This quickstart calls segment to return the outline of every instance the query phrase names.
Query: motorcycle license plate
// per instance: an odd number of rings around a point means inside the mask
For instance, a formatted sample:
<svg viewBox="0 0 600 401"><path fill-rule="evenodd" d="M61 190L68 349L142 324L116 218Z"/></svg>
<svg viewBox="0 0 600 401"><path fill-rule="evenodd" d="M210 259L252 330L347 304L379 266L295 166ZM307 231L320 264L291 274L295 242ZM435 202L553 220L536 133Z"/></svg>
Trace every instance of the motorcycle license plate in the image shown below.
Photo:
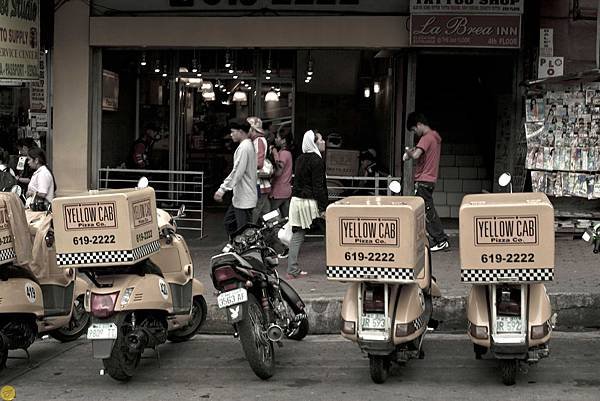
<svg viewBox="0 0 600 401"><path fill-rule="evenodd" d="M386 317L382 314L366 314L362 316L361 323L363 329L385 329Z"/></svg>
<svg viewBox="0 0 600 401"><path fill-rule="evenodd" d="M248 298L247 291L245 288L238 288L238 289L230 291L220 294L217 298L219 308L224 308L233 305L239 304L245 302L247 302Z"/></svg>
<svg viewBox="0 0 600 401"><path fill-rule="evenodd" d="M89 340L93 340L116 339L117 337L117 326L113 323L94 323L88 328L87 337Z"/></svg>
<svg viewBox="0 0 600 401"><path fill-rule="evenodd" d="M516 316L497 316L496 321L496 333L520 333L522 328L521 318Z"/></svg>

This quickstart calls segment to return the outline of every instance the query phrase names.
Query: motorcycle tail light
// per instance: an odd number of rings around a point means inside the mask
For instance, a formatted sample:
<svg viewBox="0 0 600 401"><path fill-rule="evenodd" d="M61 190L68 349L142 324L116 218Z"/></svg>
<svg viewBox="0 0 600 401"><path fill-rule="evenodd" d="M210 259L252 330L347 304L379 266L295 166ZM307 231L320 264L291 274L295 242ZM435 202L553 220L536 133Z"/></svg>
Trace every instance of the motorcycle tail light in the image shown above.
<svg viewBox="0 0 600 401"><path fill-rule="evenodd" d="M541 339L547 336L550 332L550 328L548 323L544 323L544 324L536 326L532 326L531 329L531 338L532 340Z"/></svg>
<svg viewBox="0 0 600 401"><path fill-rule="evenodd" d="M479 326L472 324L471 323L469 330L472 337L479 339L487 339L488 337L488 328L484 326Z"/></svg>
<svg viewBox="0 0 600 401"><path fill-rule="evenodd" d="M102 318L106 318L110 316L114 313L115 304L119 294L119 292L116 292L108 294L99 294L91 293L91 312L94 317Z"/></svg>
<svg viewBox="0 0 600 401"><path fill-rule="evenodd" d="M385 298L384 285L370 285L366 284L364 288L363 297L363 312L384 312L385 308L384 302Z"/></svg>
<svg viewBox="0 0 600 401"><path fill-rule="evenodd" d="M395 336L398 337L405 337L410 335L414 333L416 330L415 326L413 322L409 322L409 323L396 324L395 332Z"/></svg>
<svg viewBox="0 0 600 401"><path fill-rule="evenodd" d="M229 290L237 288L240 281L247 282L236 272L232 266L225 265L217 268L213 270L213 283L217 289Z"/></svg>
<svg viewBox="0 0 600 401"><path fill-rule="evenodd" d="M341 330L343 333L352 335L355 334L355 330L356 324L354 321L348 321L342 320L342 325Z"/></svg>

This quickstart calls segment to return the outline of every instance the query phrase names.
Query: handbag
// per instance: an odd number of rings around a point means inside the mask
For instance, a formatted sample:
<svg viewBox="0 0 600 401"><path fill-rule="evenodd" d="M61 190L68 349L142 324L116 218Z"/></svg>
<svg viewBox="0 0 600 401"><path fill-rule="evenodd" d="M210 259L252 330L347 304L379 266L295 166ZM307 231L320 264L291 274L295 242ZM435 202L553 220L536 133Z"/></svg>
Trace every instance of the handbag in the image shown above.
<svg viewBox="0 0 600 401"><path fill-rule="evenodd" d="M278 232L278 237L281 242L282 243L286 246L289 247L292 237L293 233L291 223L290 225L289 220Z"/></svg>
<svg viewBox="0 0 600 401"><path fill-rule="evenodd" d="M258 178L270 178L273 174L274 170L274 166L268 158L264 159L263 167L257 171Z"/></svg>

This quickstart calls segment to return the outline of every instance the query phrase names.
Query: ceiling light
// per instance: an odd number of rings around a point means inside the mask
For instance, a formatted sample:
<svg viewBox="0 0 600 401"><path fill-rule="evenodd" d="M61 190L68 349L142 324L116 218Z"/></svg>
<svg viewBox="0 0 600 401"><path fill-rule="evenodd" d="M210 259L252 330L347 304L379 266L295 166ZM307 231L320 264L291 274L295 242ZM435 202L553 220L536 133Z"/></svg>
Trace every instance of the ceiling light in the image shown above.
<svg viewBox="0 0 600 401"><path fill-rule="evenodd" d="M142 66L146 66L147 64L146 57L146 53L144 52L143 51L142 56L140 61L140 65Z"/></svg>
<svg viewBox="0 0 600 401"><path fill-rule="evenodd" d="M266 71L267 74L271 74L272 72L273 71L269 68L267 68Z"/></svg>
<svg viewBox="0 0 600 401"><path fill-rule="evenodd" d="M236 79L238 78L238 75L232 75L234 76L231 78Z"/></svg>
<svg viewBox="0 0 600 401"><path fill-rule="evenodd" d="M225 58L225 66L226 68L230 68L231 67L230 52L228 51L226 51Z"/></svg>
<svg viewBox="0 0 600 401"><path fill-rule="evenodd" d="M197 64L197 60L194 58L192 61L192 71L193 73L197 73L198 71Z"/></svg>
<svg viewBox="0 0 600 401"><path fill-rule="evenodd" d="M211 91L209 93L208 91L202 93L202 97L207 101L213 101L217 98L216 97L215 93Z"/></svg>
<svg viewBox="0 0 600 401"><path fill-rule="evenodd" d="M270 80L272 78L270 76L266 76L265 78L266 80Z"/></svg>
<svg viewBox="0 0 600 401"><path fill-rule="evenodd" d="M161 61L157 60L155 62L155 67L154 71L155 73L159 73L160 71L160 62Z"/></svg>
<svg viewBox="0 0 600 401"><path fill-rule="evenodd" d="M307 71L307 75L310 76L312 76L313 75L313 71Z"/></svg>
<svg viewBox="0 0 600 401"><path fill-rule="evenodd" d="M234 70L233 69L229 69L228 72L229 74L233 74L234 72Z"/></svg>
<svg viewBox="0 0 600 401"><path fill-rule="evenodd" d="M265 102L277 102L279 101L279 97L277 93L273 90L271 90L267 92L265 96Z"/></svg>
<svg viewBox="0 0 600 401"><path fill-rule="evenodd" d="M376 94L380 93L381 89L380 83L376 81L375 83L374 81L373 88L373 92Z"/></svg>
<svg viewBox="0 0 600 401"><path fill-rule="evenodd" d="M369 98L371 94L370 88L369 87L365 87L364 92L364 96L365 98Z"/></svg>
<svg viewBox="0 0 600 401"><path fill-rule="evenodd" d="M247 96L246 92L238 90L233 95L233 101L238 102L247 102Z"/></svg>
<svg viewBox="0 0 600 401"><path fill-rule="evenodd" d="M196 74L198 76L196 77L201 77L202 75L200 72Z"/></svg>
<svg viewBox="0 0 600 401"><path fill-rule="evenodd" d="M240 84L244 85L245 83L246 82L242 80L240 83Z"/></svg>
<svg viewBox="0 0 600 401"><path fill-rule="evenodd" d="M211 81L203 81L201 87L201 88L203 91L207 91L212 92L213 90L213 85Z"/></svg>

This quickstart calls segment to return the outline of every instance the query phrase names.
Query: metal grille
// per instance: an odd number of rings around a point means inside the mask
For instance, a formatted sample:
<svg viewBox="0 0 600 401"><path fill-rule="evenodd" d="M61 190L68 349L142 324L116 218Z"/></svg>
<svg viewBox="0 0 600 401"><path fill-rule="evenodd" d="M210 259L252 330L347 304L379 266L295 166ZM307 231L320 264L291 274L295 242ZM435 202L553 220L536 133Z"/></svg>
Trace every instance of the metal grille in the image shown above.
<svg viewBox="0 0 600 401"><path fill-rule="evenodd" d="M390 190L388 186L393 181L402 182L400 177L384 176L369 177L353 176L335 176L327 175L327 183L329 198L330 201L335 201L349 196L358 195L370 195L387 196L394 195Z"/></svg>
<svg viewBox="0 0 600 401"><path fill-rule="evenodd" d="M157 207L165 210L174 215L182 204L186 206L186 216L177 220L178 230L188 230L199 231L203 237L204 199L204 173L195 171L144 170L138 169L124 169L100 168L98 176L98 190L111 189L131 188L135 187L139 179L144 176L148 178L151 186L155 191Z"/></svg>

